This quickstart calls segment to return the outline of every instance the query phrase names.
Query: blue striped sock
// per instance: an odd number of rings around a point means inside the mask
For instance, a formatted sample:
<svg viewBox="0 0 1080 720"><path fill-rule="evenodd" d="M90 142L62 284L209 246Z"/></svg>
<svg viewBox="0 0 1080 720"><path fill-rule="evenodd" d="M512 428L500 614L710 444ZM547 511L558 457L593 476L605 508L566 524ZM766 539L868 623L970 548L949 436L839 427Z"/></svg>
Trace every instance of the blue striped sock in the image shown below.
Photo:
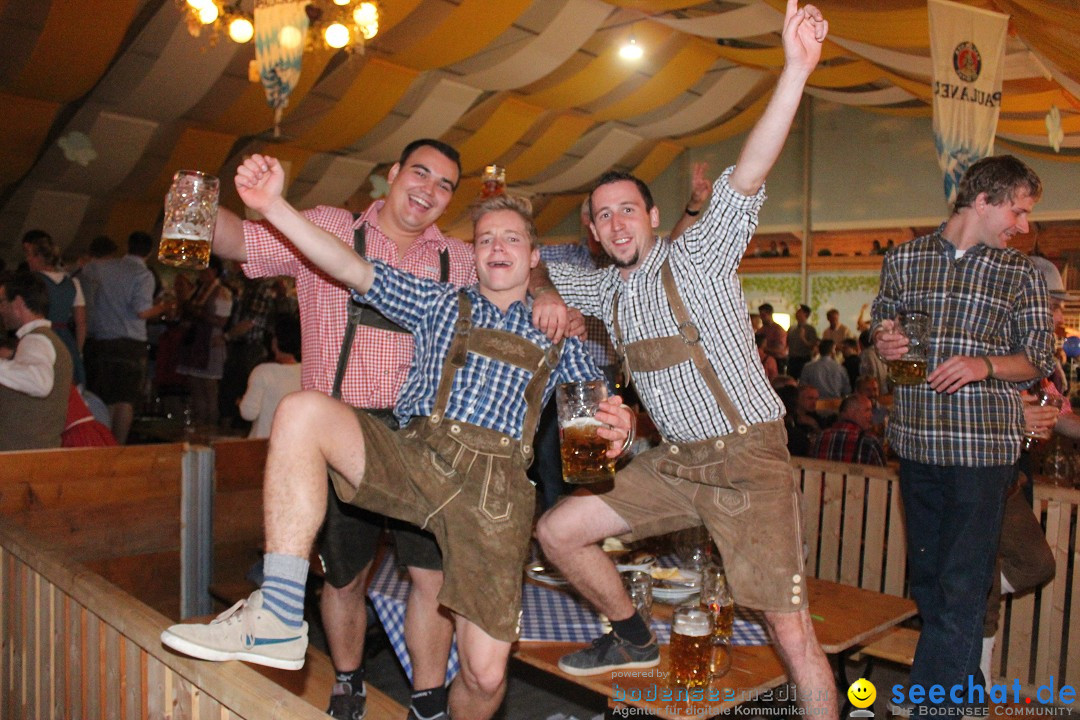
<svg viewBox="0 0 1080 720"><path fill-rule="evenodd" d="M305 588L309 564L307 559L289 555L269 553L264 556L263 566L264 578L262 584L263 606L289 627L299 628L303 622Z"/></svg>

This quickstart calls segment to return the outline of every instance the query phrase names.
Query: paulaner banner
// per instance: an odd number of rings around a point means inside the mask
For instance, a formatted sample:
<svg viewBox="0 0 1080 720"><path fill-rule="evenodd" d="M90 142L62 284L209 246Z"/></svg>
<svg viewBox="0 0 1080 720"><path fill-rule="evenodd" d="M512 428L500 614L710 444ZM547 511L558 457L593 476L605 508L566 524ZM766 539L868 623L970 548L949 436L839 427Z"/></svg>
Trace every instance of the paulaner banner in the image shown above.
<svg viewBox="0 0 1080 720"><path fill-rule="evenodd" d="M928 0L931 56L933 67L933 127L939 163L943 171L945 196L950 204L954 201L959 179L972 163L994 153L994 139L1000 108L1008 16L944 0Z"/></svg>

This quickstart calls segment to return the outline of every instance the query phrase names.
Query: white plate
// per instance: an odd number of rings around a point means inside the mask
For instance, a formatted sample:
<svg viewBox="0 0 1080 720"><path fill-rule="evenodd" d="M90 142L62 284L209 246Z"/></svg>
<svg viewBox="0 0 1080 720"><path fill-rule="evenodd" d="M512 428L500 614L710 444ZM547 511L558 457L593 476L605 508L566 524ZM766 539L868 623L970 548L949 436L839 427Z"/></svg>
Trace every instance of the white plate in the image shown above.
<svg viewBox="0 0 1080 720"><path fill-rule="evenodd" d="M556 586L563 586L568 584L565 578L556 570L552 568L548 568L541 564L534 564L526 567L526 576L541 583Z"/></svg>
<svg viewBox="0 0 1080 720"><path fill-rule="evenodd" d="M688 590L682 589L677 590L671 589L658 588L654 586L653 591L653 598L657 601L668 604L678 604L690 599L698 594L698 589L692 589Z"/></svg>

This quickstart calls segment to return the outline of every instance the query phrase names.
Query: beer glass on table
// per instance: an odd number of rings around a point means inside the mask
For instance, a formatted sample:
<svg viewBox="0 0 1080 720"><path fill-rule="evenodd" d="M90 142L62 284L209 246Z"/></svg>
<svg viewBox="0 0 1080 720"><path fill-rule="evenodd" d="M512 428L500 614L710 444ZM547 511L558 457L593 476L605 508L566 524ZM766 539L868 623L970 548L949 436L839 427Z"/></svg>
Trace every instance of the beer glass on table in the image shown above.
<svg viewBox="0 0 1080 720"><path fill-rule="evenodd" d="M650 573L638 570L628 570L620 573L631 601L635 608L647 625L651 622L651 612L653 603L652 588L653 579Z"/></svg>
<svg viewBox="0 0 1080 720"><path fill-rule="evenodd" d="M713 622L711 614L695 604L679 606L673 611L670 644L671 684L689 689L709 686L712 675L711 666L713 650Z"/></svg>
<svg viewBox="0 0 1080 720"><path fill-rule="evenodd" d="M175 267L200 270L206 268L210 257L219 199L219 178L197 171L181 170L174 175L172 184L166 197L162 237L159 247L158 258L160 262Z"/></svg>
<svg viewBox="0 0 1080 720"><path fill-rule="evenodd" d="M615 459L607 457L609 441L598 435L597 430L604 425L594 417L602 401L608 397L607 385L601 380L561 383L556 389L556 399L560 439L563 480L571 484L581 484L613 480ZM624 448L632 441L632 431Z"/></svg>
<svg viewBox="0 0 1080 720"><path fill-rule="evenodd" d="M908 349L901 358L889 361L889 377L895 385L917 385L926 381L928 358L928 344L930 332L930 317L927 313L918 311L906 311L898 314L895 325L896 331L908 338Z"/></svg>
<svg viewBox="0 0 1080 720"><path fill-rule="evenodd" d="M731 646L734 618L734 602L727 584L726 577L722 566L709 562L702 569L702 588L700 596L701 607L712 616L713 628L712 639L712 651L710 663L710 673L713 678L720 678L729 671L731 663Z"/></svg>

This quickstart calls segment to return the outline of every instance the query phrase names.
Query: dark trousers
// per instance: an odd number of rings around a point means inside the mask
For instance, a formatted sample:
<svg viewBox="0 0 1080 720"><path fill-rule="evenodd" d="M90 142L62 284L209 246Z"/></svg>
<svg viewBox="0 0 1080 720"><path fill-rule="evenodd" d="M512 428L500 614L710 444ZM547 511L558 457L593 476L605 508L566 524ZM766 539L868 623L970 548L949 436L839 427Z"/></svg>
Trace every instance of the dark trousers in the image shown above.
<svg viewBox="0 0 1080 720"><path fill-rule="evenodd" d="M952 686L961 685L965 701L970 680L976 686L985 685L979 666L982 644L982 626L998 547L1006 492L1016 476L1016 466L971 467L930 465L900 459L900 478L908 545L908 564L911 594L917 604L923 623L910 677L910 685L943 685L947 693ZM947 699L940 707L956 704ZM985 706L985 702L975 702L974 706Z"/></svg>

